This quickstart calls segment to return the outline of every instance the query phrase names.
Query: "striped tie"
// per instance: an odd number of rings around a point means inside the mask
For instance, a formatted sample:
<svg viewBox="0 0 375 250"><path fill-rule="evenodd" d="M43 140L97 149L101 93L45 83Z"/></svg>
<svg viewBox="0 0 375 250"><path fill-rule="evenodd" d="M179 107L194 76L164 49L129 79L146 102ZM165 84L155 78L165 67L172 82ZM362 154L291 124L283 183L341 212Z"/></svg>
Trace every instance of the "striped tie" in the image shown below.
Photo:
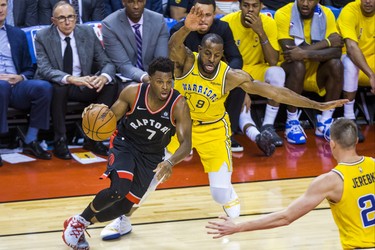
<svg viewBox="0 0 375 250"><path fill-rule="evenodd" d="M140 69L144 70L142 60L142 37L139 29L141 25L139 24L134 24L133 27L135 31L135 36L137 48L137 61L136 66Z"/></svg>

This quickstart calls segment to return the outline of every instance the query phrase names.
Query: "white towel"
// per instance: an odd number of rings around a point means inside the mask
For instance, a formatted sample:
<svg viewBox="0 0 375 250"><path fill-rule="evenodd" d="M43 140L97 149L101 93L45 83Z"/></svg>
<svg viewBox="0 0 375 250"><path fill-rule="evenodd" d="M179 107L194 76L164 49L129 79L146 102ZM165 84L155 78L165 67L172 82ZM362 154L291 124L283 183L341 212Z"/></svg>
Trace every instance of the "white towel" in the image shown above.
<svg viewBox="0 0 375 250"><path fill-rule="evenodd" d="M319 4L317 4L314 10L314 14L312 18L311 29L311 37L312 43L316 43L325 39L326 29L326 16L324 12ZM295 43L298 46L305 41L303 25L303 21L301 18L297 5L297 0L296 0L292 7L292 11L290 28L289 32L290 36L294 37Z"/></svg>

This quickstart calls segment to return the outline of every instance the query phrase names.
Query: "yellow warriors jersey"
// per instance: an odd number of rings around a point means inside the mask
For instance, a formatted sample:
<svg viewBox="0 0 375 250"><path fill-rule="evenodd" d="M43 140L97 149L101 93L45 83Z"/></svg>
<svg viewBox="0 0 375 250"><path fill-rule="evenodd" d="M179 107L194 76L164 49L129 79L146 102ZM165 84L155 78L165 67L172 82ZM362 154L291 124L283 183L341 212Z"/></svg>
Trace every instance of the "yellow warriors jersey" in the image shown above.
<svg viewBox="0 0 375 250"><path fill-rule="evenodd" d="M362 14L360 5L360 1L358 2L352 2L347 4L341 11L337 21L337 25L339 30L344 40L348 38L358 43L358 47L360 48L362 52L365 57L375 54L375 14L371 17L366 17ZM372 65L372 70L375 70L375 65Z"/></svg>
<svg viewBox="0 0 375 250"><path fill-rule="evenodd" d="M198 65L198 53L194 52L195 60L194 64L187 74L181 77L176 77L174 84L174 89L178 90L185 97L189 107L192 120L198 121L204 123L208 123L217 121L224 117L226 111L224 104L229 93L225 93L225 81L227 72L230 68L227 64L221 61L218 66L215 75L210 79L205 77L199 72Z"/></svg>
<svg viewBox="0 0 375 250"><path fill-rule="evenodd" d="M263 49L262 48L259 37L253 30L252 28L248 28L244 27L241 23L241 11L231 13L224 16L221 20L226 21L229 25L232 31L235 42L243 58L243 65L253 65L266 63L264 59ZM277 29L276 22L270 17L264 14L260 13L259 17L261 18L263 28L268 38L270 44L276 51L280 50L278 42Z"/></svg>
<svg viewBox="0 0 375 250"><path fill-rule="evenodd" d="M362 14L361 10L360 1L356 1L348 4L343 8L337 21L337 26L339 31L344 39L350 39L357 42L358 46L362 52L365 58L367 63L372 70L375 71L375 14L371 17L367 17ZM370 86L369 77L362 71L360 71L358 84L361 86ZM344 53L346 53L346 47L344 47Z"/></svg>
<svg viewBox="0 0 375 250"><path fill-rule="evenodd" d="M278 35L278 39L295 39L290 36L289 32L290 28L292 11L292 7L294 3L289 3L283 7L278 10L275 14L275 20L277 25ZM320 5L321 9L322 9L326 16L326 31L325 38L327 38L330 34L334 33L338 33L336 26L336 21L334 15L330 9L324 6ZM312 18L303 20L304 33L305 41L306 43L311 44L311 28Z"/></svg>
<svg viewBox="0 0 375 250"><path fill-rule="evenodd" d="M339 230L341 243L344 249L363 248L375 247L375 163L373 158L369 157L364 157L359 161L351 164L345 163L338 164L332 171L340 175L343 180L343 184L344 186L341 200L337 203L330 203L332 213Z"/></svg>

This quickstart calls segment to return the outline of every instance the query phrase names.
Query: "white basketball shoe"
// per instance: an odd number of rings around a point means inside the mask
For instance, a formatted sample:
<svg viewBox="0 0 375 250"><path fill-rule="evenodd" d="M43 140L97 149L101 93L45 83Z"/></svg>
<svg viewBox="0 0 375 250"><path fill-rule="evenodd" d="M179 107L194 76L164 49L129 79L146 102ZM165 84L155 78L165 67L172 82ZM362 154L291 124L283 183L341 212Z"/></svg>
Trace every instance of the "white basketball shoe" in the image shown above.
<svg viewBox="0 0 375 250"><path fill-rule="evenodd" d="M122 215L106 226L105 227L101 232L100 237L101 235L102 240L109 240L116 239L131 232L132 230L132 226L130 220L124 215Z"/></svg>

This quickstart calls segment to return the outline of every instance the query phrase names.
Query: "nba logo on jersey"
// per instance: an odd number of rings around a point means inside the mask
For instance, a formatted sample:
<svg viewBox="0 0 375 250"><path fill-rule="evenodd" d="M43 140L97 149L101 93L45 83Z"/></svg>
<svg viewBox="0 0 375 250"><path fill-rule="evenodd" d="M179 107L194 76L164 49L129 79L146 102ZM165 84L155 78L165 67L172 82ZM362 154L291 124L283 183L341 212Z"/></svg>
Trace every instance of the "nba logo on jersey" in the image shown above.
<svg viewBox="0 0 375 250"><path fill-rule="evenodd" d="M169 114L166 110L162 115L161 117L165 119L169 119Z"/></svg>

